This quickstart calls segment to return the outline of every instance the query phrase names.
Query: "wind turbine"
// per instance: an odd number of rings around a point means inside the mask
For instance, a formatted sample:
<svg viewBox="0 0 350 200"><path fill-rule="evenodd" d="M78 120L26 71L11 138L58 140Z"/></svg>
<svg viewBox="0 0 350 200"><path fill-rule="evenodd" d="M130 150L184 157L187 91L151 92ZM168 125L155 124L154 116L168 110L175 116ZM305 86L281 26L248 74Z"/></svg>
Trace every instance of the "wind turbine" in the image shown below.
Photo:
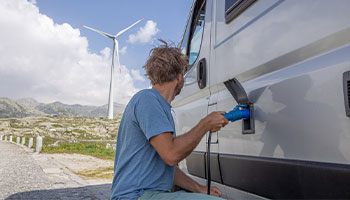
<svg viewBox="0 0 350 200"><path fill-rule="evenodd" d="M116 55L117 57L117 64L119 68L120 72L121 72L120 64L119 62L119 58L118 39L117 41L118 36L119 36L131 28L144 19L145 18L142 18L140 19L128 27L122 30L115 35L114 36L110 34L100 31L84 25L80 24L80 26L84 27L91 30L101 34L102 35L108 38L113 39L114 43L113 48L113 52L111 69L111 73L110 86L109 92L108 111L108 119L113 119L113 96L114 76L114 59Z"/></svg>

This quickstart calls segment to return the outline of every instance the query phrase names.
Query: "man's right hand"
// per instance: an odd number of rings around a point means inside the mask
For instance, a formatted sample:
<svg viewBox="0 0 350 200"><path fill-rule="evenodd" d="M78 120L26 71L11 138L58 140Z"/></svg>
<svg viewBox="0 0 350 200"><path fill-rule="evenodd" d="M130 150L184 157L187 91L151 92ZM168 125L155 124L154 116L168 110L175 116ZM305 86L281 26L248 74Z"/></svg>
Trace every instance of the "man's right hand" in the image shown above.
<svg viewBox="0 0 350 200"><path fill-rule="evenodd" d="M206 127L208 131L213 132L219 131L222 127L226 126L229 122L223 115L226 112L221 111L217 111L211 113L207 116L201 120L201 121L205 127Z"/></svg>
<svg viewBox="0 0 350 200"><path fill-rule="evenodd" d="M175 166L179 162L188 156L198 144L202 138L208 131L215 132L219 130L223 127L228 124L228 120L223 116L224 112L213 112L204 118L193 128L188 132L176 137L175 138L171 132L167 132L151 137L150 140L151 143L165 163L171 166Z"/></svg>

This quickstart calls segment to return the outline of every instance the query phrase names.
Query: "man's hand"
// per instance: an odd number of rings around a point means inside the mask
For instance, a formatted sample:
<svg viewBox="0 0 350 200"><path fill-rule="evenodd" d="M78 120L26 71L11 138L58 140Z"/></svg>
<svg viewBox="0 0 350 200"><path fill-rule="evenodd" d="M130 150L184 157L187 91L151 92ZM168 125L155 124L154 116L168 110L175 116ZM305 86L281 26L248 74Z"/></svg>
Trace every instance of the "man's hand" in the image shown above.
<svg viewBox="0 0 350 200"><path fill-rule="evenodd" d="M163 133L150 138L150 141L152 145L156 150L165 163L169 165L174 166L179 162L188 156L198 144L207 131L215 132L219 130L228 124L228 120L223 116L224 112L213 112L204 118L193 128L185 134L175 137L173 137L172 133L168 132Z"/></svg>
<svg viewBox="0 0 350 200"><path fill-rule="evenodd" d="M223 115L226 112L220 111L216 111L218 112L213 112L209 114L209 115L202 119L204 126L206 126L208 131L213 132L219 131L222 127L226 126L229 122Z"/></svg>
<svg viewBox="0 0 350 200"><path fill-rule="evenodd" d="M207 194L207 188L209 187L201 185L196 182L191 178L188 176L177 167L175 169L174 184L184 189L188 190L192 192L199 193ZM221 197L222 195L221 191L216 187L212 185L210 193L213 196Z"/></svg>
<svg viewBox="0 0 350 200"><path fill-rule="evenodd" d="M221 197L222 195L221 191L215 186L211 186L210 191L210 195L218 197ZM208 191L207 190L208 187L206 186L201 186L200 189L200 193L207 194Z"/></svg>

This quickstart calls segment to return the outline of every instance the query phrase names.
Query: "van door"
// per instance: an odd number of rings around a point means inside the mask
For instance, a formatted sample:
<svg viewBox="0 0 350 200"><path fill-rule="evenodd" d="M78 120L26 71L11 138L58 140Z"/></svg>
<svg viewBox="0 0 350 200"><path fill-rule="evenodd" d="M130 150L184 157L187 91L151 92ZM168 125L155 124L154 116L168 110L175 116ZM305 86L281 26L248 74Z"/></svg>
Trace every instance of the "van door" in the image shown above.
<svg viewBox="0 0 350 200"><path fill-rule="evenodd" d="M349 121L344 112L344 95L345 103L349 99L345 91L347 87L343 73L349 70L349 37L349 15L350 1L301 1L237 0L216 0L214 8L215 12L213 21L214 33L212 46L214 53L210 60L215 60L217 91L211 90L211 95L218 93L217 109L227 111L233 108L237 103L222 83L234 77L241 83L254 107L255 125L255 134L242 135L242 121L231 123L219 131L219 159L223 184L227 186L226 194L233 199L234 189L273 199L293 199L310 198L321 199L350 198L349 141L350 136ZM322 22L320 26L315 26L315 21Z"/></svg>
<svg viewBox="0 0 350 200"><path fill-rule="evenodd" d="M207 6L211 4L212 0L198 0L193 3L191 11L188 18L187 23L180 46L184 54L188 55L189 61L189 69L184 76L184 86L181 92L174 100L172 104L173 110L173 114L176 125L176 132L178 136L185 133L192 129L198 122L208 114L208 106L210 98L209 79L209 72L208 67L210 60L210 41L211 19L211 6ZM205 178L205 165L204 154L206 150L206 138L205 136L194 151L185 161L180 163L179 167L185 171L187 167L190 174Z"/></svg>

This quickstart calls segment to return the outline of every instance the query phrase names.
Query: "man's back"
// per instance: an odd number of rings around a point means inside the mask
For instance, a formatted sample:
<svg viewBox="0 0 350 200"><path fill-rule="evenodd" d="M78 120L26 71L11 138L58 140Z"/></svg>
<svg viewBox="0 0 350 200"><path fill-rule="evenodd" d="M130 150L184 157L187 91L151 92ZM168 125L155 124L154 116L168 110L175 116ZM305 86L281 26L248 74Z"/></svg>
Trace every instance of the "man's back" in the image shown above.
<svg viewBox="0 0 350 200"><path fill-rule="evenodd" d="M140 197L146 190L152 190L165 191L169 190L172 186L174 175L174 168L166 164L160 157L149 141L151 137L158 135L165 132L172 132L175 136L175 129L173 119L171 113L171 107L167 101L154 89L147 89L139 92L131 99L126 108L119 128L117 142L114 170L114 177L112 187L111 199L122 197L133 199Z"/></svg>

